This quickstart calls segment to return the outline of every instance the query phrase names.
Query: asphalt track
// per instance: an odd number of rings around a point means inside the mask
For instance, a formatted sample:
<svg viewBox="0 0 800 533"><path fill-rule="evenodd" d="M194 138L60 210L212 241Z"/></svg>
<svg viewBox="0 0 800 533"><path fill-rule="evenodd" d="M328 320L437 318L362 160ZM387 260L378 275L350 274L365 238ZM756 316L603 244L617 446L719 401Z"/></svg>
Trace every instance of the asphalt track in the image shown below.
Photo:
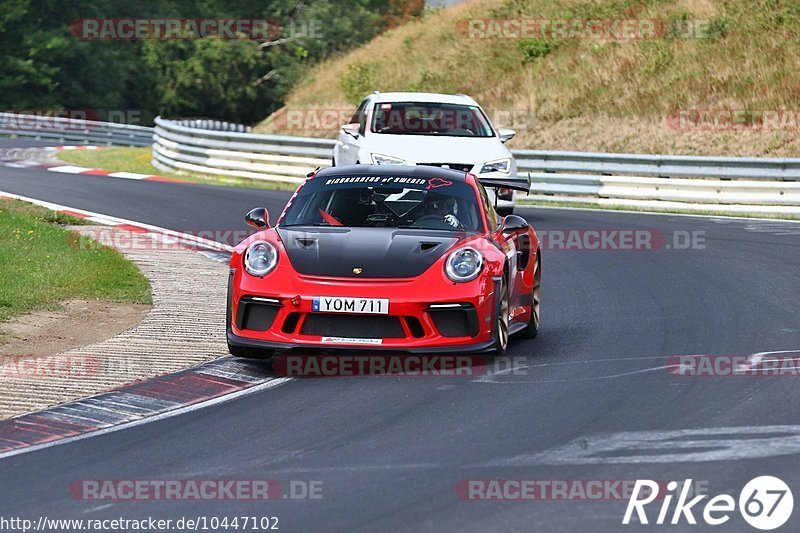
<svg viewBox="0 0 800 533"><path fill-rule="evenodd" d="M76 143L66 141L62 142L51 140L40 140L24 138L16 138L0 137L0 149L5 148L43 147L52 147L59 146L76 145Z"/></svg>
<svg viewBox="0 0 800 533"><path fill-rule="evenodd" d="M377 377L296 379L282 386L187 414L112 433L0 460L0 516L86 519L278 516L281 531L623 531L640 527L620 525L627 501L462 501L454 491L459 481L474 479L603 480L700 480L712 495L727 493L736 497L748 479L775 474L791 486L800 505L800 388L793 377L685 377L671 375L664 367L669 356L685 354L739 354L800 349L800 224L603 212L525 208L519 211L539 230L647 229L671 239L675 232L702 232L704 244L689 250L544 250L542 329L537 340L515 340L509 354L523 359L516 373L493 372L479 377ZM261 204L276 214L289 195L281 192L127 180L0 167L0 190L178 230L241 230L243 213ZM259 479L323 481L321 500L138 502L79 501L68 496L69 484L80 479ZM754 531L736 512L719 531ZM688 526L684 520L680 525L648 526L646 530L703 531L705 526ZM798 531L798 509L782 531ZM656 442L644 450L636 444L643 439ZM648 507L651 521L659 508Z"/></svg>

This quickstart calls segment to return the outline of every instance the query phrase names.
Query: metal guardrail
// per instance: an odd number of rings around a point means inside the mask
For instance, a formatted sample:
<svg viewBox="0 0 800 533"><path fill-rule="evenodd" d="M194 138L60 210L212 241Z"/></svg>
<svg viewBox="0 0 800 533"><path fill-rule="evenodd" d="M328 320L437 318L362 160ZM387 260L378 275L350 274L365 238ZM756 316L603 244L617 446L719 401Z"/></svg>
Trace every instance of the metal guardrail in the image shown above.
<svg viewBox="0 0 800 533"><path fill-rule="evenodd" d="M169 121L173 124L195 129L201 129L217 131L237 132L244 133L251 133L252 129L250 126L211 119L182 119Z"/></svg>
<svg viewBox="0 0 800 533"><path fill-rule="evenodd" d="M770 158L683 156L636 154L595 153L556 151L516 150L514 152L519 167L526 170L550 172L583 172L612 175L620 174L672 178L707 178L730 179L775 180L796 181L800 180L800 158Z"/></svg>
<svg viewBox="0 0 800 533"><path fill-rule="evenodd" d="M327 139L314 139L297 137L256 134L215 129L199 129L191 126L182 121L171 121L157 116L153 147L153 164L158 168L171 171L184 171L295 183L301 182L309 171L319 166L328 166L331 161L332 151L335 141Z"/></svg>
<svg viewBox="0 0 800 533"><path fill-rule="evenodd" d="M141 126L59 117L9 113L0 113L0 135L8 135L14 137L29 137L41 140L49 140L74 144L96 145L147 146L153 143L153 128Z"/></svg>
<svg viewBox="0 0 800 533"><path fill-rule="evenodd" d="M582 204L653 208L674 208L691 211L716 211L724 213L755 213L800 214L800 158L742 158L515 150L519 173L530 172L533 184L529 198L519 197L522 201L578 203ZM330 164L335 140L258 134L231 130L231 125L200 129L191 121L173 121L157 117L153 147L153 164L165 170L184 171L299 183L311 169Z"/></svg>
<svg viewBox="0 0 800 533"><path fill-rule="evenodd" d="M564 202L611 206L651 208L673 208L690 211L715 211L732 214L742 213L800 214L800 158L747 158L595 153L518 150L514 152L518 165L518 171L531 173L533 183L529 199L538 202Z"/></svg>

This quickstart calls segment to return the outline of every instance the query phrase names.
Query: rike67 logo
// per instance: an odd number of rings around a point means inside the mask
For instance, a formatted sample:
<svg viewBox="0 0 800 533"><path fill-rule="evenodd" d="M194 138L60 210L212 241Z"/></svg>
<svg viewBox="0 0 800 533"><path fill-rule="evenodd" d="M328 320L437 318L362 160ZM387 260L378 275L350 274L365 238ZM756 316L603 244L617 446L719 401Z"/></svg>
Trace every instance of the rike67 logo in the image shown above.
<svg viewBox="0 0 800 533"><path fill-rule="evenodd" d="M744 520L751 526L760 530L774 530L785 524L791 516L794 504L792 492L788 485L780 479L772 476L760 476L749 481L740 492L738 499L738 510ZM667 484L667 492L661 501L660 509L654 524L658 525L687 523L694 526L698 523L695 513L700 514L705 524L715 526L724 524L731 519L731 514L737 510L737 502L732 495L722 494L712 497L704 505L700 504L709 495L701 494L689 499L693 480L689 479L680 485L675 480ZM652 513L649 517L645 508L659 497L659 485L656 481L646 480L637 480L630 498L622 523L627 526L636 512L639 524L648 525L653 518ZM672 503L676 496L675 507L671 509Z"/></svg>

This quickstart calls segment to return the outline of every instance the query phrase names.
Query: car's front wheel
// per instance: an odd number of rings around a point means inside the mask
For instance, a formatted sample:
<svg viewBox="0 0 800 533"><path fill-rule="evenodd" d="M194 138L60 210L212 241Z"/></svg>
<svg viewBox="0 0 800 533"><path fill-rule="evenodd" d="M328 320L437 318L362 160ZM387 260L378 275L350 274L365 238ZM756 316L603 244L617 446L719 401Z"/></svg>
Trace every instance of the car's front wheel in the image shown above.
<svg viewBox="0 0 800 533"><path fill-rule="evenodd" d="M250 359L256 359L267 360L271 359L274 354L274 350L268 349L254 348L238 346L235 346L228 343L228 349L231 355L235 357Z"/></svg>

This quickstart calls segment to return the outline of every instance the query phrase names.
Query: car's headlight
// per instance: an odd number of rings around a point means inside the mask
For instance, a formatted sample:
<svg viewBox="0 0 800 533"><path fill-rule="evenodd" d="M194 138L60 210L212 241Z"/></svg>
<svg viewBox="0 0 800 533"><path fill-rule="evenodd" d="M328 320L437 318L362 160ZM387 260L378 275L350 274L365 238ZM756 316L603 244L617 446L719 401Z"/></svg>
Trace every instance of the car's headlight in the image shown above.
<svg viewBox="0 0 800 533"><path fill-rule="evenodd" d="M254 241L247 249L244 255L244 263L245 269L250 275L258 277L263 277L274 269L277 264L278 258L278 252L274 245L265 241Z"/></svg>
<svg viewBox="0 0 800 533"><path fill-rule="evenodd" d="M478 276L483 266L484 261L482 256L478 250L470 247L464 247L456 250L449 255L445 264L445 272L450 279L455 282L465 282L473 280Z"/></svg>
<svg viewBox="0 0 800 533"><path fill-rule="evenodd" d="M396 157L380 154L374 153L372 155L373 163L377 165L405 165L408 163L404 160Z"/></svg>
<svg viewBox="0 0 800 533"><path fill-rule="evenodd" d="M481 169L480 173L484 173L499 172L507 174L510 172L511 164L511 158L506 158L494 161L486 162Z"/></svg>

